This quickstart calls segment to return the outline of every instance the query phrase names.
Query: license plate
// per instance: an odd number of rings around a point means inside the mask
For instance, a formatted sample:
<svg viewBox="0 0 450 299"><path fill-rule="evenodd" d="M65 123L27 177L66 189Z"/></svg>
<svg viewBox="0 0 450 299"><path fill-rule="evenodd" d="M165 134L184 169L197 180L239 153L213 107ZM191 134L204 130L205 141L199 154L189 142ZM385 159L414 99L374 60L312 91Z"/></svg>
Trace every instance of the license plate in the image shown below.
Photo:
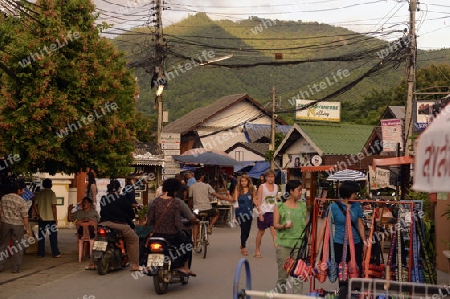
<svg viewBox="0 0 450 299"><path fill-rule="evenodd" d="M150 254L148 255L147 266L150 267L158 267L163 266L164 262L164 254Z"/></svg>
<svg viewBox="0 0 450 299"><path fill-rule="evenodd" d="M94 241L93 250L100 251L106 251L107 246L108 242L106 241Z"/></svg>

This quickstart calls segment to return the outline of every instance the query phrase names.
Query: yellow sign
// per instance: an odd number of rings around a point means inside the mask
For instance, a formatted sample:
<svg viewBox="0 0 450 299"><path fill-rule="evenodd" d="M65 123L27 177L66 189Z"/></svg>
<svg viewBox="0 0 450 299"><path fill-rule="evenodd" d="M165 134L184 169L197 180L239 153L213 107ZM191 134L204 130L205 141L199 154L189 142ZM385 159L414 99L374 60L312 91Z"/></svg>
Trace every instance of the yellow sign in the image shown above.
<svg viewBox="0 0 450 299"><path fill-rule="evenodd" d="M335 122L340 122L340 116L341 102L320 102L303 110L297 110L295 116L296 119L303 120L313 120ZM309 100L296 100L296 107L297 109L309 104L315 101Z"/></svg>

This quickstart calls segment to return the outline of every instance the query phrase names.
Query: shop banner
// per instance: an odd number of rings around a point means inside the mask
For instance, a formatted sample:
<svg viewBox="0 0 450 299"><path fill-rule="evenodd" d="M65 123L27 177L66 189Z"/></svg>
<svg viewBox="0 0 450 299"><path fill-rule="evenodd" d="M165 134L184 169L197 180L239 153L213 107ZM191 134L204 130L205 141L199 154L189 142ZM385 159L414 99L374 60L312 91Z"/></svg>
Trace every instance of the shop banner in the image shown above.
<svg viewBox="0 0 450 299"><path fill-rule="evenodd" d="M300 110L296 111L295 118L303 120L313 120L335 122L340 122L340 116L341 102L320 102L304 110ZM300 108L314 101L310 100L296 100L296 107Z"/></svg>
<svg viewBox="0 0 450 299"><path fill-rule="evenodd" d="M393 189L397 188L395 186L391 184L391 171L387 169L383 169L377 167L375 171L373 169L370 165L369 168L369 173L370 189L373 190L385 188L389 188Z"/></svg>
<svg viewBox="0 0 450 299"><path fill-rule="evenodd" d="M450 103L433 121L430 125L420 136L415 147L414 182L413 189L418 191L429 192L450 192L450 109Z"/></svg>

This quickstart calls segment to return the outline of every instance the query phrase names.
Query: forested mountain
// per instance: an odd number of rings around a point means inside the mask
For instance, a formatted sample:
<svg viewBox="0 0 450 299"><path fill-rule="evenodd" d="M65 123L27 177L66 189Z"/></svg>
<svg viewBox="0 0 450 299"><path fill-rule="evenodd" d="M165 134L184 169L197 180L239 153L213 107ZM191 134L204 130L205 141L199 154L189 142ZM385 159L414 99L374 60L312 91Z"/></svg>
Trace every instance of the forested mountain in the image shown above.
<svg viewBox="0 0 450 299"><path fill-rule="evenodd" d="M369 97L375 91L381 92L398 85L405 76L405 56L406 50L377 38L380 33L359 34L343 28L324 24L262 19L255 17L243 21L235 22L228 20L213 21L205 14L199 13L163 29L167 45L166 74L169 78L168 87L164 92L164 109L169 111L169 119L173 120L198 107L207 105L224 96L239 93L246 93L263 104L271 102L271 89L274 85L279 103L277 110L287 111L294 108L294 98L302 98L314 100L323 98L349 84L375 66L378 70L341 95L334 97L329 101L343 101L344 108L358 109L358 103L363 103L364 97ZM155 90L149 90L154 68L151 57L154 55L153 30L145 28L137 28L114 39L120 49L126 52L130 65L135 67L135 72L139 80L140 94L138 109L148 115L155 114L154 107ZM450 49L437 51L418 51L418 67L425 67L432 63L447 62L450 57ZM233 54L233 56L216 64L196 65L191 59L204 61ZM342 115L343 121L353 121L354 111L343 111ZM293 120L294 112L287 112L277 114L289 122ZM394 56L380 63L383 57L396 51ZM275 53L281 54L283 59L275 59ZM255 63L266 64L251 67ZM385 105L390 101L384 101L379 105Z"/></svg>

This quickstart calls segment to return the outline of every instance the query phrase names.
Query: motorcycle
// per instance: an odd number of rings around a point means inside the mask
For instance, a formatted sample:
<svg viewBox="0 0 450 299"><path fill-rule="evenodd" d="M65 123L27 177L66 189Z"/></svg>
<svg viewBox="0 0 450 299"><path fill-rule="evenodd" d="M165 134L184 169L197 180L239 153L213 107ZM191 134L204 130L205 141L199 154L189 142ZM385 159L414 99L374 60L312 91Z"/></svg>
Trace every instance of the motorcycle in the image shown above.
<svg viewBox="0 0 450 299"><path fill-rule="evenodd" d="M189 275L174 268L176 258L180 256L180 250L192 250L192 247L189 249L190 243L183 249L172 246L165 238L159 237L150 237L147 247L148 252L146 268L148 276L153 276L154 287L157 294L163 294L167 293L168 285L175 283L180 283L185 286L189 281Z"/></svg>
<svg viewBox="0 0 450 299"><path fill-rule="evenodd" d="M99 275L104 275L108 273L112 270L116 270L121 269L128 263L128 257L126 250L125 240L122 235L121 231L113 229L107 226L99 225L97 229L97 235L94 241L93 250L93 256Z"/></svg>

